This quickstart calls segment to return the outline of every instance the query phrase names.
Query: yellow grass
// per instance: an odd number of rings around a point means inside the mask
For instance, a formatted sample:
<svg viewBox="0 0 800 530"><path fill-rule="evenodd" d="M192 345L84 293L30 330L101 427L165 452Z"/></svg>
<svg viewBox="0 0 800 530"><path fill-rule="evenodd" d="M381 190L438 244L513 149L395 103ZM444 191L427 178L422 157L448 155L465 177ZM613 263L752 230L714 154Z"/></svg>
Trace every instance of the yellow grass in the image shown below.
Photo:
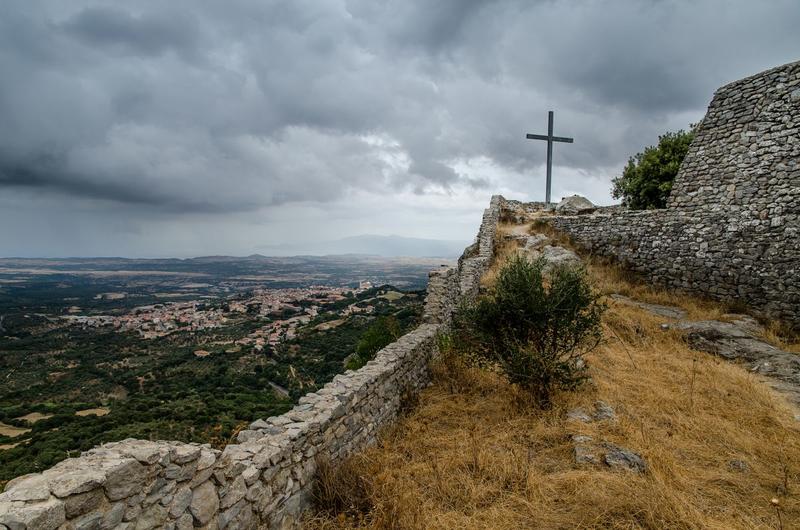
<svg viewBox="0 0 800 530"><path fill-rule="evenodd" d="M0 422L0 435L11 437L15 437L30 432L31 429L17 427Z"/></svg>
<svg viewBox="0 0 800 530"><path fill-rule="evenodd" d="M539 528L698 529L779 528L778 510L784 529L800 527L800 433L793 409L753 374L712 356L691 350L677 332L661 330L662 319L634 306L612 303L603 320L606 341L588 356L592 381L575 392L558 395L554 409L539 412L520 406L521 394L500 376L465 366L450 355L434 366L435 384L421 393L417 408L386 433L379 445L360 454L343 467L349 479L336 484L345 500L352 484L371 509L339 508L336 513L321 513L308 523L309 528L477 528L494 529ZM589 272L602 292L618 292L649 302L680 306L688 311L690 318L715 318L726 312L723 305L679 296L631 281L612 268L591 262ZM579 466L574 464L572 434L586 434L636 451L645 458L649 470L643 475L613 471L603 466ZM587 424L566 420L566 412L579 406L591 411L594 400L603 400L615 408L618 419ZM732 461L745 461L748 470L737 470ZM500 248L500 256L507 256L514 248ZM769 502L777 497L778 509Z"/></svg>
<svg viewBox="0 0 800 530"><path fill-rule="evenodd" d="M53 414L44 414L36 412L34 412L15 418L18 420L22 420L28 422L29 424L33 424L41 420L46 419L53 417Z"/></svg>
<svg viewBox="0 0 800 530"><path fill-rule="evenodd" d="M110 409L103 407L98 408L86 409L77 411L75 413L76 416L92 416L90 415L99 416L104 416L110 413Z"/></svg>

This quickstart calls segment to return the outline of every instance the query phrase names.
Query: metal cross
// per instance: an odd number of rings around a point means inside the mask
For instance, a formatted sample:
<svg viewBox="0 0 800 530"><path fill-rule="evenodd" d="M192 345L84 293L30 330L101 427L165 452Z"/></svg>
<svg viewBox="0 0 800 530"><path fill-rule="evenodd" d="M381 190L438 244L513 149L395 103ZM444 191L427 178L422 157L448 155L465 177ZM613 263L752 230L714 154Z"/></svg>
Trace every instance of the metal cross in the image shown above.
<svg viewBox="0 0 800 530"><path fill-rule="evenodd" d="M548 115L548 135L527 134L526 139L543 140L547 141L547 162L546 185L546 204L550 205L551 199L552 160L552 154L553 142L573 143L573 138L553 136L553 128L554 112L549 110Z"/></svg>

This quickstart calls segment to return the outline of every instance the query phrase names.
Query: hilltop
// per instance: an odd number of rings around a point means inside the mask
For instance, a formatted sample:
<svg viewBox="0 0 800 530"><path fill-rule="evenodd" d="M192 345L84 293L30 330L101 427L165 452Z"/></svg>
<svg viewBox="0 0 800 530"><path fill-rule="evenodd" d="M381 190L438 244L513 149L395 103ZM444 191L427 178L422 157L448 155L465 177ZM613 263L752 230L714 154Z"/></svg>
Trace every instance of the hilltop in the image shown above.
<svg viewBox="0 0 800 530"><path fill-rule="evenodd" d="M472 365L465 356L446 352L432 367L434 384L422 392L415 408L384 434L377 446L354 456L344 466L321 473L317 508L328 511L307 523L315 528L779 528L779 518L788 529L800 516L798 491L800 448L797 405L772 389L778 381L761 376L748 365L738 365L692 347L680 323L719 321L746 326L748 339L800 354L800 342L784 342L770 329L720 303L655 287L572 246L569 240L535 219L500 224L493 263L481 283L491 290L497 271L513 254L551 247L581 254L591 281L609 307L603 319L604 344L587 357L591 380L573 393L561 393L550 411L531 408L521 391L499 374Z"/></svg>

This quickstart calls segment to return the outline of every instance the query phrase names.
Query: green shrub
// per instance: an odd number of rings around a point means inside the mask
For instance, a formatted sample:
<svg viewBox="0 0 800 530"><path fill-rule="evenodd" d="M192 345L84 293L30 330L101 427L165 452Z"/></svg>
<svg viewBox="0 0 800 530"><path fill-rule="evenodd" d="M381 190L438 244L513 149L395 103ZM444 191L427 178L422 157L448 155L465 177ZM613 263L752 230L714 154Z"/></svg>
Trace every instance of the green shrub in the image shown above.
<svg viewBox="0 0 800 530"><path fill-rule="evenodd" d="M695 135L693 129L688 132L681 130L675 133L669 132L659 137L658 146L650 146L641 152L630 158L621 176L613 179L612 197L623 199L623 204L633 209L652 209L665 208L676 176L680 166L688 151L689 146Z"/></svg>
<svg viewBox="0 0 800 530"><path fill-rule="evenodd" d="M495 287L457 317L455 324L459 340L480 357L500 368L511 382L528 391L535 404L544 408L550 406L553 392L559 389L569 390L579 385L586 378L586 366L583 355L598 345L602 337L601 316L605 308L589 285L584 268L566 266L556 267L546 277L543 271L545 264L543 259L533 262L517 255L499 273Z"/></svg>
<svg viewBox="0 0 800 530"><path fill-rule="evenodd" d="M355 353L348 361L346 365L346 369L356 370L365 365L369 360L373 359L376 353L381 349L396 340L401 334L400 326L398 321L394 316L382 317L377 319L362 335L357 343Z"/></svg>

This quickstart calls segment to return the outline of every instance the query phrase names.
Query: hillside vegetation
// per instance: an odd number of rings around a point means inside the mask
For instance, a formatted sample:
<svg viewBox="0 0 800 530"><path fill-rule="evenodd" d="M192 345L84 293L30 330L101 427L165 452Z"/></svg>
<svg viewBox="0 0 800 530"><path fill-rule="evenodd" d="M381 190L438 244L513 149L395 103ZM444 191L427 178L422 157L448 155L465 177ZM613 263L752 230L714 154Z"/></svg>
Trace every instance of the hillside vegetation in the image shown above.
<svg viewBox="0 0 800 530"><path fill-rule="evenodd" d="M677 331L661 329L664 319L634 305L620 303L606 295L608 307L602 318L603 343L586 356L590 380L575 391L557 393L550 409L532 408L520 390L500 374L477 367L447 346L433 368L434 384L420 395L415 407L384 435L379 445L355 456L337 470L323 467L317 491L318 512L308 523L311 528L528 528L569 529L574 528L665 529L797 528L800 523L800 438L794 410L754 374L716 357L692 350ZM691 319L723 318L729 307L680 296L639 283L612 267L590 262L587 270L596 290L603 294L620 293L641 301L682 307ZM637 452L647 465L643 473L614 469L601 463L576 464L576 436L586 436ZM514 242L499 244L497 262L484 281L491 286L503 262L516 251ZM575 409L591 412L605 405L614 411L588 422L576 418ZM501 226L501 233L520 233L520 226Z"/></svg>
<svg viewBox="0 0 800 530"><path fill-rule="evenodd" d="M220 449L232 441L240 430L254 420L281 414L291 409L297 398L341 373L362 342L390 341L374 331L389 321L397 335L416 326L422 309L422 292L401 292L386 284L343 297L337 302L300 301L319 304L318 313L297 327L295 336L258 348L248 336L282 317L227 311L224 325L203 330L179 329L167 335L147 339L134 332L121 332L112 328L86 328L64 325L54 318L20 316L20 322L31 322L26 329L15 325L14 334L0 335L0 472L0 486L16 476L41 471L66 458L106 442L130 438L208 443ZM208 309L229 305L229 301L207 301ZM365 347L362 353L367 359L375 352Z"/></svg>

